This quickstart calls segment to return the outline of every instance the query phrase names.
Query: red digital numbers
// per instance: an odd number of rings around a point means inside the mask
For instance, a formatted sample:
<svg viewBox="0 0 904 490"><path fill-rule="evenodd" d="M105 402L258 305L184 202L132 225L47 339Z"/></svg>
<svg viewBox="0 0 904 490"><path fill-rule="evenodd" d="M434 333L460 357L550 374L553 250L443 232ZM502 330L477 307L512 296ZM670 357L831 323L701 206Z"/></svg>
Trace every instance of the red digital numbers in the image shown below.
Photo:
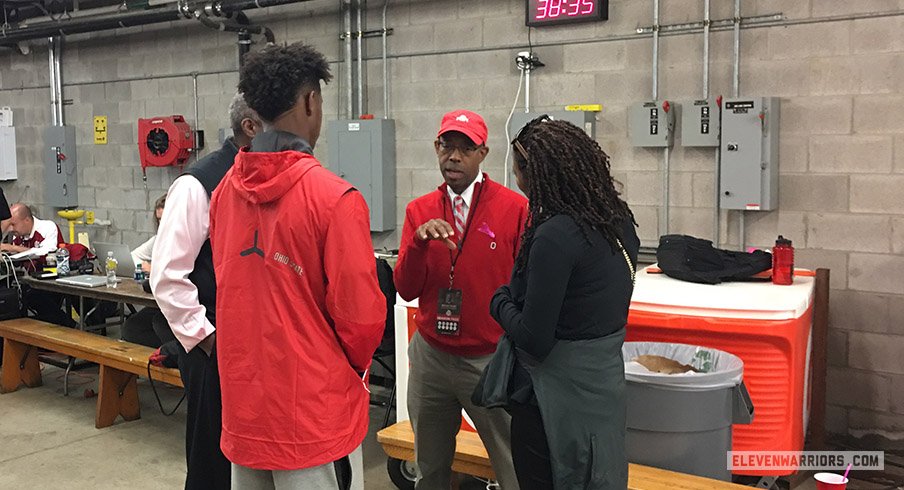
<svg viewBox="0 0 904 490"><path fill-rule="evenodd" d="M595 11L595 2L592 0L537 0L537 4L534 17L535 20L551 19L555 19L564 14L569 17L591 15Z"/></svg>
<svg viewBox="0 0 904 490"><path fill-rule="evenodd" d="M589 20L604 20L608 18L608 6L606 0L527 0L527 24L536 26L543 25L551 25Z"/></svg>
<svg viewBox="0 0 904 490"><path fill-rule="evenodd" d="M547 8L548 0L538 0L537 5L537 13L535 17L536 20L541 20L547 18Z"/></svg>

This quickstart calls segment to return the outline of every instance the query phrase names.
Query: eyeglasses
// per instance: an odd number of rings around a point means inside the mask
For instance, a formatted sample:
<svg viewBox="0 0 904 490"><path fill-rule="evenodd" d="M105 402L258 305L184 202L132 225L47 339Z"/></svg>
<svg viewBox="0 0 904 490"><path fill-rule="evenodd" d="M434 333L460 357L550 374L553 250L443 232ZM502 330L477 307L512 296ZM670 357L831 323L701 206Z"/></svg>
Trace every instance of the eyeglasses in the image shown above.
<svg viewBox="0 0 904 490"><path fill-rule="evenodd" d="M529 159L528 155L524 147L519 140L526 128L534 123L544 122L552 120L552 119L548 114L544 114L540 116L529 122L523 127L521 129L512 141L511 144L515 149L519 153L526 163Z"/></svg>
<svg viewBox="0 0 904 490"><path fill-rule="evenodd" d="M440 138L438 144L441 154L446 155L452 154L454 151L458 150L463 155L468 157L472 155L480 149L483 145L476 145L460 146L454 145Z"/></svg>

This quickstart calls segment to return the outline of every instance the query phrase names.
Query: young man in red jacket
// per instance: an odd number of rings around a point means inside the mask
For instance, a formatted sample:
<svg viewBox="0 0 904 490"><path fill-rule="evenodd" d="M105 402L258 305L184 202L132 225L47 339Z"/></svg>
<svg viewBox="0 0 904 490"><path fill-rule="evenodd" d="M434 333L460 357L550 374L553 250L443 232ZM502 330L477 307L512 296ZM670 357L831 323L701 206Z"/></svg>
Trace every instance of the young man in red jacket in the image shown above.
<svg viewBox="0 0 904 490"><path fill-rule="evenodd" d="M407 301L418 297L417 330L409 348L410 370L408 390L408 409L415 435L416 462L420 473L416 489L449 489L456 434L460 426L462 407L467 411L488 451L492 465L503 490L519 489L511 458L509 417L504 410L475 407L470 401L471 394L503 331L489 315L489 303L496 288L509 280L527 215L527 199L493 181L479 169L487 154L487 128L481 116L465 109L444 114L434 146L445 183L436 190L411 202L407 207L399 258L394 274L397 291Z"/></svg>
<svg viewBox="0 0 904 490"><path fill-rule="evenodd" d="M221 448L232 464L232 488L364 488L360 446L367 432L369 398L365 380L372 356L382 337L386 311L385 299L377 283L367 207L361 194L345 181L324 168L311 153L320 133L323 101L319 84L331 79L326 59L311 47L299 43L282 47L274 46L246 56L238 84L249 105L263 120L265 131L239 152L234 165L214 194L211 206L211 236L217 285L217 346L223 407Z"/></svg>

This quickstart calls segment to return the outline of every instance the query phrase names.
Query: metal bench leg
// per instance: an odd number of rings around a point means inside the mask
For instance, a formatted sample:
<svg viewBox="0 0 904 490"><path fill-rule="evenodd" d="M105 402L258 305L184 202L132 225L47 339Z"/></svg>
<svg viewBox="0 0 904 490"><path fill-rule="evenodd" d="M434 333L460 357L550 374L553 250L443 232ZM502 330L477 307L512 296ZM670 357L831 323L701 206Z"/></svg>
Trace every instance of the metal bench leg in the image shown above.
<svg viewBox="0 0 904 490"><path fill-rule="evenodd" d="M33 346L14 341L7 338L4 341L4 353L2 371L2 379L0 379L0 393L7 393L16 391L21 384L30 387L42 386L41 372L37 356L37 351Z"/></svg>
<svg viewBox="0 0 904 490"><path fill-rule="evenodd" d="M133 374L124 372L110 367L101 365L100 370L98 397L96 413L96 428L100 429L112 425L118 416L122 416L124 420L129 421L140 419L140 408L137 389L137 376Z"/></svg>

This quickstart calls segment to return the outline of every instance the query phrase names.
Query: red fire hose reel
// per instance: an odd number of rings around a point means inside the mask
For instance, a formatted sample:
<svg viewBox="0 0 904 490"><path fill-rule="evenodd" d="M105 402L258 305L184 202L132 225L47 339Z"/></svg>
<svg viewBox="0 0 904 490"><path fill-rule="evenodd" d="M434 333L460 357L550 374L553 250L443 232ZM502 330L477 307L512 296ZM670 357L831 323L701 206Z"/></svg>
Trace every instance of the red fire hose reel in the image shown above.
<svg viewBox="0 0 904 490"><path fill-rule="evenodd" d="M143 174L148 167L183 166L191 155L195 142L194 133L182 115L167 116L138 120L138 145Z"/></svg>

